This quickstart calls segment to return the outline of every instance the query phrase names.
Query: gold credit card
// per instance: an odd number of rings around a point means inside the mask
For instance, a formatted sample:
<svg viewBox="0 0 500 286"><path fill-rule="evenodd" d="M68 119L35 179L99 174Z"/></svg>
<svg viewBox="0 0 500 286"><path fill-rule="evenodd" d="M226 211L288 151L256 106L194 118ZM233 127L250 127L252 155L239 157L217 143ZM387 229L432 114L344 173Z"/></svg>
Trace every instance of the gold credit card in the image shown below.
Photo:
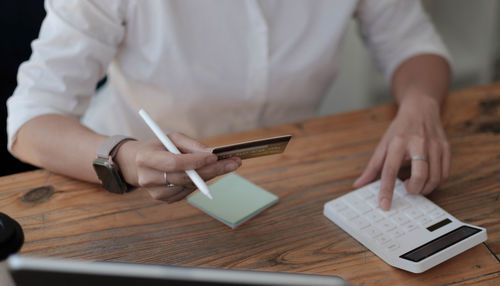
<svg viewBox="0 0 500 286"><path fill-rule="evenodd" d="M212 153L218 156L218 160L226 159L232 157L238 157L242 159L254 158L257 157L282 153L285 149L292 136L290 135L286 135L282 136L268 138L250 141L242 142L234 144L217 147L214 148Z"/></svg>

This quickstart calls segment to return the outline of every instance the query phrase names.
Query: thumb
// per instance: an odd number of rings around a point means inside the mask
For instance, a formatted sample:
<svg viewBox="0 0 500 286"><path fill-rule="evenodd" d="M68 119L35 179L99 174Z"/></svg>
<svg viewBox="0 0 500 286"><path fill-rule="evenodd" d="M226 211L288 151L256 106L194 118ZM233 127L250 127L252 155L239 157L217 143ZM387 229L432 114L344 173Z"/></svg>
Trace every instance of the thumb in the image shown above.
<svg viewBox="0 0 500 286"><path fill-rule="evenodd" d="M369 183L375 179L377 175L380 171L383 165L383 162L385 158L386 149L379 146L374 153L371 158L367 166L363 172L360 177L359 176L353 184L353 187L359 188Z"/></svg>

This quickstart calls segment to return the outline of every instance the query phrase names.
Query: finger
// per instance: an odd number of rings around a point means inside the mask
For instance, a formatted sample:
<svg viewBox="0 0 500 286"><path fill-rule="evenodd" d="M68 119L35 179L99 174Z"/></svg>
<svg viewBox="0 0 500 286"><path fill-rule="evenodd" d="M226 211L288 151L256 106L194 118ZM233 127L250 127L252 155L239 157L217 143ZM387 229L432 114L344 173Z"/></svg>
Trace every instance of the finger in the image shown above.
<svg viewBox="0 0 500 286"><path fill-rule="evenodd" d="M183 171L178 171L180 172L176 172L166 173L166 175L168 183L178 186L190 185L194 185L193 184L187 173Z"/></svg>
<svg viewBox="0 0 500 286"><path fill-rule="evenodd" d="M235 170L241 166L241 159L237 158L232 158L228 159L222 160L209 165L207 165L201 168L196 170L199 175L206 181L207 181L213 178ZM188 175L183 171L178 172L173 172L165 174L169 183L176 185L194 185ZM165 179L162 172L162 174L157 176L157 180L158 184L165 183Z"/></svg>
<svg viewBox="0 0 500 286"><path fill-rule="evenodd" d="M195 188L184 188L184 190L178 193L174 196L170 197L167 201L168 204L173 203L181 200L184 199L184 198L195 190Z"/></svg>
<svg viewBox="0 0 500 286"><path fill-rule="evenodd" d="M385 142L381 142L377 147L368 164L361 176L354 182L353 187L359 188L374 180L381 169L383 165L384 159L386 155L386 146Z"/></svg>
<svg viewBox="0 0 500 286"><path fill-rule="evenodd" d="M411 160L411 175L408 182L407 187L408 193L413 194L420 194L423 190L423 189L428 177L428 171L430 162L422 160ZM410 157L419 156L427 156L427 150L424 139L415 139L410 142L409 150Z"/></svg>
<svg viewBox="0 0 500 286"><path fill-rule="evenodd" d="M436 127L436 131L438 135L438 138L440 138L441 156L442 156L441 163L442 168L441 181L440 183L442 183L448 179L450 173L451 157L451 150L449 142L448 142L446 134L441 124L438 126L434 126Z"/></svg>
<svg viewBox="0 0 500 286"><path fill-rule="evenodd" d="M422 195L426 195L432 192L439 184L441 180L442 170L442 165L441 167L442 159L442 154L441 147L438 142L432 141L429 146L429 167L428 165L429 171L429 175L427 180L422 191Z"/></svg>
<svg viewBox="0 0 500 286"><path fill-rule="evenodd" d="M451 156L451 149L449 143L445 139L445 141L441 143L442 149L442 181L444 181L448 179L450 174Z"/></svg>
<svg viewBox="0 0 500 286"><path fill-rule="evenodd" d="M140 187L152 188L153 187L165 187L169 184L180 185L178 186L185 185L193 185L190 179L185 171L173 172L167 173L163 171L159 171L155 169L146 168L145 170L144 168L139 171L138 179L138 183Z"/></svg>
<svg viewBox="0 0 500 286"><path fill-rule="evenodd" d="M234 158L225 159L212 164L201 168L197 170L198 174L206 181L218 176L234 171L240 167L242 163L241 159L236 157L232 157Z"/></svg>
<svg viewBox="0 0 500 286"><path fill-rule="evenodd" d="M164 172L155 169L149 168L140 168L138 171L138 184L140 187L144 187L149 188L147 187L163 186L167 184L165 180L165 178L163 174Z"/></svg>
<svg viewBox="0 0 500 286"><path fill-rule="evenodd" d="M149 150L138 154L136 159L138 166L155 169L157 170L171 172L193 169L197 169L217 161L217 157L212 154L204 152L200 152L185 154L174 154L166 151L154 150Z"/></svg>
<svg viewBox="0 0 500 286"><path fill-rule="evenodd" d="M170 187L166 187L162 186L164 187L156 187L146 188L146 189L152 198L156 200L167 201L171 198L175 196L179 193L183 191L185 189L181 186Z"/></svg>
<svg viewBox="0 0 500 286"><path fill-rule="evenodd" d="M209 147L202 143L182 133L175 132L168 135L169 137L174 143L182 153L208 152L210 152L210 151Z"/></svg>
<svg viewBox="0 0 500 286"><path fill-rule="evenodd" d="M403 158L405 154L405 148L403 139L396 138L391 142L389 147L387 151L386 159L382 170L381 179L381 186L379 194L379 204L380 208L387 211L390 207L392 200L395 181Z"/></svg>

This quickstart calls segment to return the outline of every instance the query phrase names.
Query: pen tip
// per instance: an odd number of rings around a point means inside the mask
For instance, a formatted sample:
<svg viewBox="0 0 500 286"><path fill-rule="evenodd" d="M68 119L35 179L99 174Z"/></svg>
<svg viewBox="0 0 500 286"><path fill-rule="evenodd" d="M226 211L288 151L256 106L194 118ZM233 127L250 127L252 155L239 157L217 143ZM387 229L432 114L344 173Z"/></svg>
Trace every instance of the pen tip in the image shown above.
<svg viewBox="0 0 500 286"><path fill-rule="evenodd" d="M198 188L201 192L202 193L206 196L212 200L213 198L213 196L212 196L208 187L208 186L204 185L206 186L198 186Z"/></svg>

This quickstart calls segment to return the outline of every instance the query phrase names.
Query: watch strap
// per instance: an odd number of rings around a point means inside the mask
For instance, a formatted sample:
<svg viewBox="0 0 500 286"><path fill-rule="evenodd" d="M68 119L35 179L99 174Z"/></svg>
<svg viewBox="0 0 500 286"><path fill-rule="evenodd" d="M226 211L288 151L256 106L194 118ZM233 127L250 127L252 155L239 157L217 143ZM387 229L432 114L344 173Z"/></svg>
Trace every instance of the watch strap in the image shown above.
<svg viewBox="0 0 500 286"><path fill-rule="evenodd" d="M113 135L115 136L111 136L103 142L97 151L97 157L102 158L110 158L108 157L114 158L115 155L119 148L118 147L122 144L126 142L126 141L135 140L134 138L121 135Z"/></svg>

